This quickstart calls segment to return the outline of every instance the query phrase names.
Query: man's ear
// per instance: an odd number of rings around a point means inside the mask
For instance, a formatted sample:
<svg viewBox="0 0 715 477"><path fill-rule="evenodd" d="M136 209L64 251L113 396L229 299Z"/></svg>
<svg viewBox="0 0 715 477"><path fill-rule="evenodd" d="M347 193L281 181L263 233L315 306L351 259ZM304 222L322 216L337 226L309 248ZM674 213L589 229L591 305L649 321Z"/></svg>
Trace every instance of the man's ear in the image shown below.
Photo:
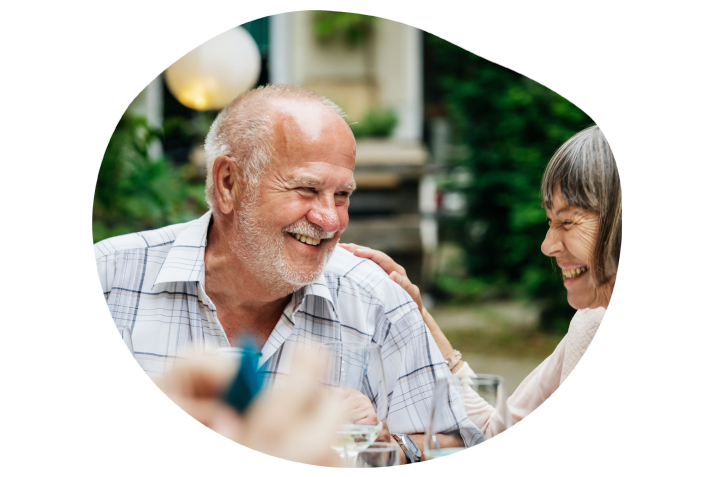
<svg viewBox="0 0 715 477"><path fill-rule="evenodd" d="M232 214L235 206L234 199L240 188L238 169L234 161L226 156L220 156L215 159L213 166L214 196L215 203L224 215Z"/></svg>

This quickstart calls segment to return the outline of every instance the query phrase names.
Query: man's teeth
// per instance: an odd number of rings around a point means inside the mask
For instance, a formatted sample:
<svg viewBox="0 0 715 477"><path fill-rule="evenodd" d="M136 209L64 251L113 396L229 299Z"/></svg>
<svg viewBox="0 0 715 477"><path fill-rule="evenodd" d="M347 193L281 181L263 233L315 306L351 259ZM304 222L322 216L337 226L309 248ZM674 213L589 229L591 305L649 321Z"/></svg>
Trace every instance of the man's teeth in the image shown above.
<svg viewBox="0 0 715 477"><path fill-rule="evenodd" d="M319 239L314 239L310 237L295 233L290 233L293 237L302 242L310 245L317 246L322 241Z"/></svg>
<svg viewBox="0 0 715 477"><path fill-rule="evenodd" d="M579 267L581 268L570 269L566 270L566 269L562 270L563 278L566 279L574 278L588 271L588 267Z"/></svg>

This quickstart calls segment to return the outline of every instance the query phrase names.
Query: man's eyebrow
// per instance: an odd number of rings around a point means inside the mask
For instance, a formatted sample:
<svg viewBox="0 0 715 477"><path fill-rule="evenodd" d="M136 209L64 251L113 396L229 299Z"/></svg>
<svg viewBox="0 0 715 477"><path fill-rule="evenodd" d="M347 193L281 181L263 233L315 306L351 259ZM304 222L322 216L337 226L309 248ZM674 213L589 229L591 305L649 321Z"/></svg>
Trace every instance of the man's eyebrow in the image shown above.
<svg viewBox="0 0 715 477"><path fill-rule="evenodd" d="M320 186L324 184L324 182L316 178L308 176L298 176L288 181L290 186L293 187L299 185L312 187L316 187ZM356 184L354 180L343 184L341 187L342 190L353 191L356 189Z"/></svg>
<svg viewBox="0 0 715 477"><path fill-rule="evenodd" d="M308 186L319 186L323 184L323 182L313 177L305 176L299 176L294 178L293 178L288 181L291 186L301 185Z"/></svg>

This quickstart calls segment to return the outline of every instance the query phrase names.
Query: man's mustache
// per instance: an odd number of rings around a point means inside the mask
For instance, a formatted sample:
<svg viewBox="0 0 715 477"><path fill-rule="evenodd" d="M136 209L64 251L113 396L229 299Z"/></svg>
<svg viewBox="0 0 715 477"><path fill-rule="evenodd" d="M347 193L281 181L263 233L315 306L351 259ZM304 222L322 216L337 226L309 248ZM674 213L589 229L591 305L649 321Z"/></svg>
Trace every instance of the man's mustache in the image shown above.
<svg viewBox="0 0 715 477"><path fill-rule="evenodd" d="M321 227L309 222L304 217L301 220L283 229L283 232L299 234L323 240L324 239L332 239L336 233L329 233L324 231Z"/></svg>

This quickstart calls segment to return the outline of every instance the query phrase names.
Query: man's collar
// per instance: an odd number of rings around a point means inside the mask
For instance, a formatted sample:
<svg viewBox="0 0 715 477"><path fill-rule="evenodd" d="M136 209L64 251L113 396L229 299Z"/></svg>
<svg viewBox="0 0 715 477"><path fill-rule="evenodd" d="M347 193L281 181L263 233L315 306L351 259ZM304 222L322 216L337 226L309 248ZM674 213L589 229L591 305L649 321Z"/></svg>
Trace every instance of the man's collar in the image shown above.
<svg viewBox="0 0 715 477"><path fill-rule="evenodd" d="M332 307L335 312L336 309L327 282L324 276L323 272L321 272L317 279L314 282L303 287L298 291L294 292L297 294L302 292L303 296L307 295L313 295L321 297L325 299Z"/></svg>
<svg viewBox="0 0 715 477"><path fill-rule="evenodd" d="M186 224L187 228L179 234L171 247L153 285L170 282L198 282L205 287L205 268L204 255L207 239L209 226L211 222L212 212L210 211L201 217ZM335 310L335 304L322 271L316 281L299 289L296 293L303 295L313 295L322 297L329 302Z"/></svg>
<svg viewBox="0 0 715 477"><path fill-rule="evenodd" d="M207 234L212 215L211 210L197 219L187 223L187 227L177 236L171 247L153 285L169 282L199 282L204 286L204 253L207 241Z"/></svg>

